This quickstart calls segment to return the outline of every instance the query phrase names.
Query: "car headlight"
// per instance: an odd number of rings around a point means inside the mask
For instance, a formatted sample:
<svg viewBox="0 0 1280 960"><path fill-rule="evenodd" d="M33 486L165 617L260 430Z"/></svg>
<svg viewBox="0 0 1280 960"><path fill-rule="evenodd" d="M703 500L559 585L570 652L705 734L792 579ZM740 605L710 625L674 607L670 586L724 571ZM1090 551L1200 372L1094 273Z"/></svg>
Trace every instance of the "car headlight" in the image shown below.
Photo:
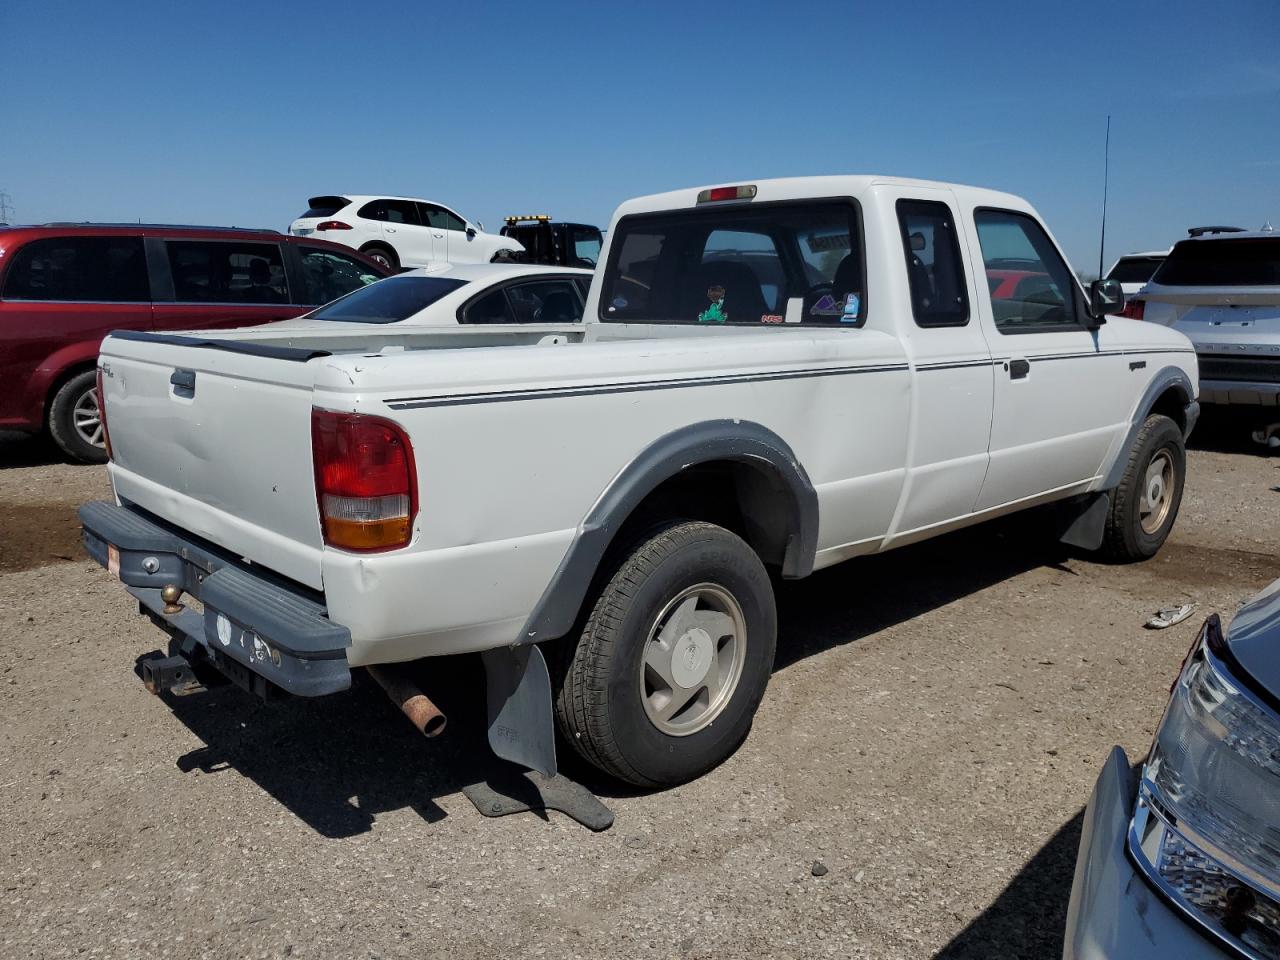
<svg viewBox="0 0 1280 960"><path fill-rule="evenodd" d="M1173 688L1171 698L1141 776L1139 796L1129 834L1130 854L1148 878L1170 901L1206 929L1247 956L1280 960L1280 716L1230 673L1223 659L1226 649L1217 615L1207 620Z"/></svg>

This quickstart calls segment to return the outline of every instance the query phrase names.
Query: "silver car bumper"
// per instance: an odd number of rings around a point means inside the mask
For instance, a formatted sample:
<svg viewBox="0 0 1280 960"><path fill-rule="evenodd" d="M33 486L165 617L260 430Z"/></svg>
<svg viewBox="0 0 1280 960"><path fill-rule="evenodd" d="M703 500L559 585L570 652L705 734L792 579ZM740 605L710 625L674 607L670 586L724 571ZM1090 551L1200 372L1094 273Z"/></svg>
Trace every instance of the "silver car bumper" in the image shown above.
<svg viewBox="0 0 1280 960"><path fill-rule="evenodd" d="M1173 960L1223 960L1232 956L1211 943L1160 898L1134 868L1125 852L1127 831L1136 795L1136 782L1124 751L1116 746L1106 760L1085 813L1077 863L1067 916L1063 960Z"/></svg>

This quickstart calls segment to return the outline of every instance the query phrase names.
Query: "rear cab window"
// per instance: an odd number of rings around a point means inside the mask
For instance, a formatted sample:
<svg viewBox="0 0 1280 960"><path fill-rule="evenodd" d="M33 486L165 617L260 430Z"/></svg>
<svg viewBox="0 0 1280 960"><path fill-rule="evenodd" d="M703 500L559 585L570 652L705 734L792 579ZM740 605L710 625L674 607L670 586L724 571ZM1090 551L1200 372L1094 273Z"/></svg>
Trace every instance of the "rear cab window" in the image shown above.
<svg viewBox="0 0 1280 960"><path fill-rule="evenodd" d="M1177 243L1151 281L1165 286L1280 286L1280 237L1264 238L1187 240Z"/></svg>
<svg viewBox="0 0 1280 960"><path fill-rule="evenodd" d="M760 325L791 323L861 326L866 320L865 269L858 208L851 199L767 202L627 216L617 225L600 300L600 318L607 322Z"/></svg>
<svg viewBox="0 0 1280 960"><path fill-rule="evenodd" d="M96 237L43 238L34 240L17 249L6 272L0 298L8 300L121 303L150 303L151 295L143 242L140 237Z"/></svg>
<svg viewBox="0 0 1280 960"><path fill-rule="evenodd" d="M379 324L395 323L409 318L465 284L463 280L442 277L396 276L369 285L307 314L308 319L317 320Z"/></svg>

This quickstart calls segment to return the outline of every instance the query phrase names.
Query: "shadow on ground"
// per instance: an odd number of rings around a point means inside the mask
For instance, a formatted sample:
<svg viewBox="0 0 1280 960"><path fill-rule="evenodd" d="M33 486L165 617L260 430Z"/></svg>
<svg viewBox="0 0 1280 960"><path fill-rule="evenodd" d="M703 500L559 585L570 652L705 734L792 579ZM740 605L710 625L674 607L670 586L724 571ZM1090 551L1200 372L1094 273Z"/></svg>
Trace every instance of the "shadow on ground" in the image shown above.
<svg viewBox="0 0 1280 960"><path fill-rule="evenodd" d="M285 699L269 704L228 685L186 697L166 697L174 714L206 745L176 760L181 769L212 772L232 768L249 778L324 837L341 837L369 831L378 813L410 807L431 823L446 815L435 799L457 793L464 786L503 772L485 742L484 676L479 657L447 657L416 664L421 686L450 717L444 735L428 741L419 735L360 670L350 691L318 700ZM799 582L779 585L780 635L776 670L834 647L855 642L886 627L943 606L1036 566L1059 563L1066 555L1045 526L1022 518L1016 523L989 524L880 557L852 561ZM606 799L634 795L633 791L598 774L562 743L558 748L562 771Z"/></svg>
<svg viewBox="0 0 1280 960"><path fill-rule="evenodd" d="M1280 450L1273 450L1254 441L1251 435L1253 431L1280 421L1280 409L1272 408L1269 413L1263 408L1223 408L1206 405L1188 442L1189 448L1219 453L1240 454L1262 457L1270 456L1280 458Z"/></svg>
<svg viewBox="0 0 1280 960"><path fill-rule="evenodd" d="M987 960L998 957L1013 960L1057 960L1062 954L1066 916L1084 816L1083 810L1060 828L1030 860L990 906L935 955L934 960Z"/></svg>
<svg viewBox="0 0 1280 960"><path fill-rule="evenodd" d="M22 467L44 466L59 463L63 463L67 460L47 437L11 431L0 430L0 470Z"/></svg>

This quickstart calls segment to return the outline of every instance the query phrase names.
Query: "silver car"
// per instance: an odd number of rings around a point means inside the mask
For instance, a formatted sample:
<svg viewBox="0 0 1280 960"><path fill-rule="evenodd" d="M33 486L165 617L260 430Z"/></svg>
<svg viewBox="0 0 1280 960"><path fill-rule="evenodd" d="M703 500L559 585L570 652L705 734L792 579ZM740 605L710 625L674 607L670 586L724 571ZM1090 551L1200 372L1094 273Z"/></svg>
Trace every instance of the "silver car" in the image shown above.
<svg viewBox="0 0 1280 960"><path fill-rule="evenodd" d="M1261 960L1280 959L1280 583L1279 579L1239 611L1225 634L1215 613L1203 625L1181 669L1147 759L1136 779L1122 748L1115 748L1104 766L1087 809L1067 919L1064 958L1119 958L1160 960L1239 957Z"/></svg>
<svg viewBox="0 0 1280 960"><path fill-rule="evenodd" d="M1280 319L1280 235L1266 227L1261 231L1206 232L1176 244L1144 289L1137 296L1145 303L1143 319L1171 326L1186 334L1194 343L1200 363L1200 402L1209 404L1254 406L1280 419Z"/></svg>

